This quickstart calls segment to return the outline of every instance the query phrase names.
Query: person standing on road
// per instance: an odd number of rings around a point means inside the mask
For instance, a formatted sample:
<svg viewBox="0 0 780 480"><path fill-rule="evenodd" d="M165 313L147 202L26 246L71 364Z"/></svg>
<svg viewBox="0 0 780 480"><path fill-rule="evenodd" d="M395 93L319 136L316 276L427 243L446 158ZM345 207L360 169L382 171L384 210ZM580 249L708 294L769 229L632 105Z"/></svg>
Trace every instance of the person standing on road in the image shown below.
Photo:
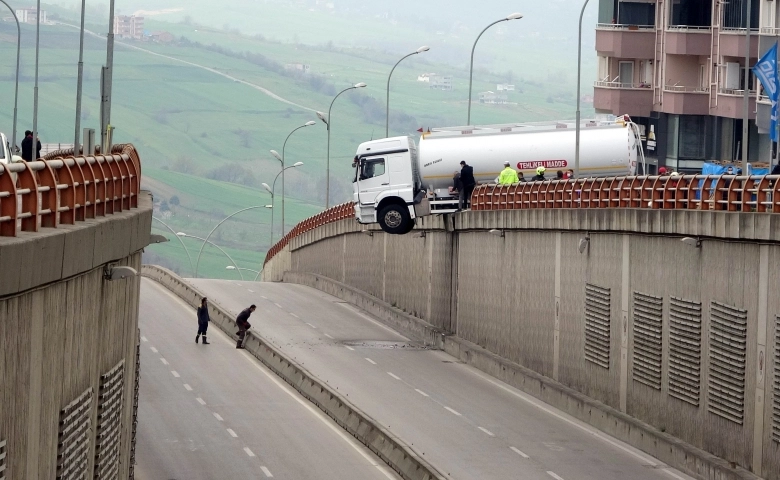
<svg viewBox="0 0 780 480"><path fill-rule="evenodd" d="M498 184L502 185L512 185L520 182L516 171L510 166L510 162L506 161L504 163L504 169L500 172Z"/></svg>
<svg viewBox="0 0 780 480"><path fill-rule="evenodd" d="M465 161L460 161L461 169L461 173L460 177L463 185L460 196L459 207L460 210L469 206L470 206L471 195L476 185L476 181L473 172L473 167L467 165Z"/></svg>
<svg viewBox="0 0 780 480"><path fill-rule="evenodd" d="M35 158L33 158L33 142L32 131L27 130L25 133L25 137L21 143L22 155L23 160L30 162L36 160L40 158L41 146L40 140L37 141L37 147L36 151Z"/></svg>
<svg viewBox="0 0 780 480"><path fill-rule="evenodd" d="M236 348L239 349L244 349L243 343L246 333L246 332L251 326L248 321L248 320L251 315L256 309L256 305L252 304L251 306L241 311L237 317L236 320L239 330L236 334L239 336Z"/></svg>
<svg viewBox="0 0 780 480"><path fill-rule="evenodd" d="M207 334L208 324L210 321L207 302L207 298L205 296L201 301L201 306L197 308L198 330L195 341L197 344L201 335L203 336L203 344L206 345L210 343L207 340Z"/></svg>

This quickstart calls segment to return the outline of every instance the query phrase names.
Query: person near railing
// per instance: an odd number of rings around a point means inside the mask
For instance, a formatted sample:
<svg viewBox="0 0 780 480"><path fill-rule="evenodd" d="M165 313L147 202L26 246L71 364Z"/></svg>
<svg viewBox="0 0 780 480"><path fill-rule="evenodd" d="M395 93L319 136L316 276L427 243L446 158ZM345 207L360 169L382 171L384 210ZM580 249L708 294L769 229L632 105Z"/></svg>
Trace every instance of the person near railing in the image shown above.
<svg viewBox="0 0 780 480"><path fill-rule="evenodd" d="M536 170L536 174L533 178L532 176L532 181L536 182L537 181L546 181L545 175L546 169L544 166L538 166Z"/></svg>
<svg viewBox="0 0 780 480"><path fill-rule="evenodd" d="M25 130L25 139L21 142L22 156L23 160L31 162L40 158L41 147L41 143L38 137L37 143L37 147L36 151L35 158L33 158L33 137L32 139L33 133L29 130Z"/></svg>
<svg viewBox="0 0 780 480"><path fill-rule="evenodd" d="M504 169L500 173L498 180L499 185L512 185L520 182L517 173L510 165L510 161L504 161Z"/></svg>
<svg viewBox="0 0 780 480"><path fill-rule="evenodd" d="M468 165L465 161L460 161L461 168L460 177L463 184L463 188L461 192L459 204L459 211L470 206L472 193L476 185L476 181L473 172L473 167Z"/></svg>

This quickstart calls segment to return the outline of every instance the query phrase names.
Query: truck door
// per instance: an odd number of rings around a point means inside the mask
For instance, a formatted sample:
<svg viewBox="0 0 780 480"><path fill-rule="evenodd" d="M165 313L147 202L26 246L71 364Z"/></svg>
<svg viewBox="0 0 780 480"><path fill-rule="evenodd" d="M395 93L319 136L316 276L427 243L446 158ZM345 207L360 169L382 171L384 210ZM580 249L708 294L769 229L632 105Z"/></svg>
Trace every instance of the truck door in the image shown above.
<svg viewBox="0 0 780 480"><path fill-rule="evenodd" d="M376 157L374 158L365 158L361 160L361 165L358 174L358 197L361 205L372 205L376 203L376 198L380 193L389 188L389 175L387 169L385 157Z"/></svg>

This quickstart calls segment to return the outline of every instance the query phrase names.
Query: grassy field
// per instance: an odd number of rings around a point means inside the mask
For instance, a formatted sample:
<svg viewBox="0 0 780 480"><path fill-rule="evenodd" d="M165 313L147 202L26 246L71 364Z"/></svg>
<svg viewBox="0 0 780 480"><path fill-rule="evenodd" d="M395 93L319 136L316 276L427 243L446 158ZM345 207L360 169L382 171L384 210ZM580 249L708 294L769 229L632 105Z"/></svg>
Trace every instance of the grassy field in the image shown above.
<svg viewBox="0 0 780 480"><path fill-rule="evenodd" d="M156 202L166 201L170 210L154 212L175 230L203 237L224 217L245 207L272 203L260 182L272 184L280 165L267 151L280 150L289 131L316 117L307 108L326 111L334 95L326 88L314 90L307 78L294 78L272 65L247 61L245 53L261 54L273 63L305 62L333 88L340 89L361 81L369 87L342 95L333 108L331 140L331 205L351 198L350 161L359 142L384 136L384 106L387 75L397 57L378 51L274 42L223 30L149 20L148 28L169 31L188 40L177 45L133 44L159 54L211 68L262 87L305 108L290 106L256 89L197 67L119 45L116 50L112 123L116 127L115 142L134 142L142 157L144 187L154 192ZM468 71L433 63L421 56L408 59L395 72L392 85L391 134L412 134L416 128L466 123ZM72 143L78 37L76 31L64 26L45 26L42 30L39 130L42 141ZM302 160L305 166L287 171L286 223L288 227L324 208L326 128L321 122L297 132L288 142L285 154L288 164ZM473 105L473 123L501 123L573 117L572 89L560 83L520 77L511 79L520 89L509 95L515 105L497 106ZM229 252L242 267L258 268L270 242L270 211L263 209L244 213L220 227L212 240ZM86 46L83 127L99 128L99 69L105 58L105 42L88 36ZM32 126L32 28L24 25L22 75L19 110L19 132ZM174 241L148 248L156 262L188 274L190 267L180 243ZM227 259L215 249L205 250L199 273L216 278L231 278L237 272L225 271ZM12 72L15 59L15 30L6 22L0 23L0 56L5 72ZM433 91L415 79L422 72L453 74L455 87L452 92ZM480 91L495 90L495 83L510 81L505 75L479 70L475 75L474 98ZM13 74L0 75L0 91L5 99L13 98ZM0 128L10 135L12 112L7 101L0 110ZM275 215L277 239L280 229L279 181ZM224 178L227 170L235 171L230 179Z"/></svg>

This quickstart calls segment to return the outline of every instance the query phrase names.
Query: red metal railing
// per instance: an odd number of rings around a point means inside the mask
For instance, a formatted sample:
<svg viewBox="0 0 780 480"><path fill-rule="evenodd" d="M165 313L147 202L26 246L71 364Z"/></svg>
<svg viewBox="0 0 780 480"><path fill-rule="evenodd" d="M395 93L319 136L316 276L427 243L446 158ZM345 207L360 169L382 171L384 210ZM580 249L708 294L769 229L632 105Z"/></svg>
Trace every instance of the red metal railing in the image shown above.
<svg viewBox="0 0 780 480"><path fill-rule="evenodd" d="M111 155L101 155L72 157L73 150L55 152L38 161L0 164L0 236L15 237L20 232L37 232L41 227L54 228L61 224L69 224L137 207L140 188L141 168L140 158L132 144L114 145Z"/></svg>

